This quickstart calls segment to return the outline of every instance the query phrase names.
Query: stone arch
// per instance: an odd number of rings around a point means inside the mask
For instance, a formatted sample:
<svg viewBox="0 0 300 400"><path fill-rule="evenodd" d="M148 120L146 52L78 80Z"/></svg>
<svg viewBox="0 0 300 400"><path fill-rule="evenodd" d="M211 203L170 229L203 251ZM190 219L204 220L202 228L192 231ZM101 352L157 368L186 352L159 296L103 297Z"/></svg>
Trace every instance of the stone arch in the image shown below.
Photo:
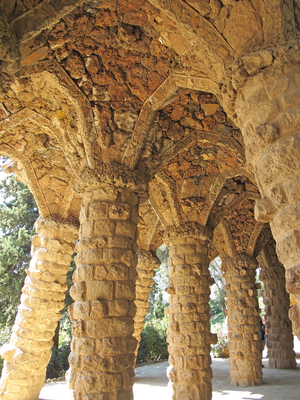
<svg viewBox="0 0 300 400"><path fill-rule="evenodd" d="M133 170L138 162L142 150L145 143L149 128L154 116L155 112L165 106L176 98L176 93L179 88L184 88L188 89L201 90L212 93L218 96L220 92L217 84L210 79L202 78L195 76L190 76L173 74L167 78L151 96L147 99L142 108L134 129L130 142L123 156L123 163Z"/></svg>
<svg viewBox="0 0 300 400"><path fill-rule="evenodd" d="M63 153L61 148L58 145L60 136L60 132L57 126L49 119L31 109L25 108L7 118L0 122L0 142L1 140L0 150L2 154L6 154L12 159L18 163L20 168L15 168L14 171L17 175L23 173L26 182L34 196L41 214L45 218L54 214L58 214L64 218L68 218L70 207L75 195L73 188L75 182L76 176L74 172L74 164L72 164L72 158L68 157L68 151ZM46 187L41 188L41 182L40 169L36 165L46 160L49 156L47 146L47 141L51 142L51 146L56 148L56 152L61 152L60 159L66 158L66 164L59 170L55 171L51 170L54 179L58 179L57 184L62 179L61 174L66 175L64 184L60 191L61 200L58 208L54 211L49 208L49 197L45 191ZM39 147L35 138L34 132L47 135L46 146L42 145ZM10 139L11 135L15 135L16 141L12 144ZM36 148L35 154L33 158L33 146L35 142ZM52 167L56 167L54 162ZM54 153L51 157L55 157Z"/></svg>
<svg viewBox="0 0 300 400"><path fill-rule="evenodd" d="M244 153L242 146L235 139L226 136L216 130L213 130L209 132L203 131L194 131L189 134L179 141L175 143L172 147L163 152L160 156L160 168L153 168L151 171L151 175L153 175L159 171L167 162L178 155L183 151L187 149L197 143L209 143L216 144L222 147L227 147L235 152L238 160L243 164L245 160Z"/></svg>
<svg viewBox="0 0 300 400"><path fill-rule="evenodd" d="M39 105L36 102L38 98L37 93L43 97L41 103L44 105L43 116L49 120L47 125L56 126L52 131L56 134L62 148L69 160L74 172L78 172L81 160L85 160L90 169L94 167L94 159L92 153L92 146L97 144L97 132L90 103L79 88L77 87L69 76L55 60L51 61L43 61L36 64L23 67L21 71L21 79L13 85L16 94L22 99L22 96L30 102L33 98L33 107L38 109ZM45 100L51 104L51 109L45 102Z"/></svg>
<svg viewBox="0 0 300 400"><path fill-rule="evenodd" d="M23 155L17 153L17 151L10 147L6 144L2 144L0 147L0 154L9 156L12 160L21 162L23 168L21 169L27 171L25 172L26 178L26 182L32 193L37 204L40 214L44 217L50 216L50 211L47 203L45 199L44 195L39 186L37 178L31 163L30 159Z"/></svg>

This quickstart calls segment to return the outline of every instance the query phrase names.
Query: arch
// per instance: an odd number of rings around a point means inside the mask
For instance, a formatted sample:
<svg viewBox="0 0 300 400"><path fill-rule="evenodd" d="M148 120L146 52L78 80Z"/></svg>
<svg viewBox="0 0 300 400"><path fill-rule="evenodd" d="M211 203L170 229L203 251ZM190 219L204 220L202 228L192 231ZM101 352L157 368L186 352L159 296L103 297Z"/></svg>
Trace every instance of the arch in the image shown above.
<svg viewBox="0 0 300 400"><path fill-rule="evenodd" d="M26 91L29 82L31 82L35 90L30 94L36 99L36 93L43 94L48 101L54 103L59 94L60 104L65 103L68 105L64 108L70 113L67 115L58 107L50 109L45 108L46 117L57 127L54 131L59 132L58 139L64 152L66 153L75 172L79 170L82 166L81 160L85 158L89 168L93 169L95 162L93 155L93 148L97 143L97 132L90 103L82 92L58 63L54 60L40 62L37 64L24 67L21 70L21 79L12 86L16 92L22 95L22 91ZM27 83L22 87L24 78ZM72 110L71 104L75 108Z"/></svg>
<svg viewBox="0 0 300 400"><path fill-rule="evenodd" d="M177 142L171 147L162 153L160 154L161 158L159 163L159 167L156 167L156 169L151 170L150 174L154 175L169 161L176 156L180 154L180 152L187 150L190 147L199 142L209 142L213 144L218 144L224 147L226 146L235 152L239 161L243 163L245 162L245 158L243 149L241 145L234 139L230 137L221 134L216 130L211 130L210 132L197 130L194 130L189 134L184 137Z"/></svg>
<svg viewBox="0 0 300 400"><path fill-rule="evenodd" d="M248 171L245 168L239 167L238 168L226 171L223 173L217 176L209 191L209 195L208 195L204 204L203 211L204 209L203 217L200 222L204 227L208 222L211 210L223 188L227 180L239 176L246 176L252 183L256 184L254 176Z"/></svg>
<svg viewBox="0 0 300 400"><path fill-rule="evenodd" d="M220 94L219 86L212 80L195 76L173 74L168 77L144 103L133 131L130 142L124 153L122 162L131 169L135 168L138 162L148 134L150 125L157 110L161 109L177 97L176 94L177 90L181 88L203 91L215 94L218 98Z"/></svg>
<svg viewBox="0 0 300 400"><path fill-rule="evenodd" d="M47 200L39 182L36 171L32 164L31 156L24 145L22 144L23 138L30 143L30 136L31 132L34 128L30 127L29 131L24 129L24 133L16 143L18 150L15 149L7 143L0 144L0 152L7 155L12 159L21 163L24 169L26 178L26 183L33 194L41 214L45 218L53 214L51 211ZM59 141L60 136L60 132L57 127L52 121L38 113L28 108L25 108L12 115L0 122L0 141L5 139L5 135L9 134L18 128L23 129L23 127L31 123L37 129L44 130L49 137ZM68 157L68 153L66 150L65 154L67 164L71 165L70 173L68 172L70 178L69 180L60 205L59 215L64 218L68 218L68 213L74 194L73 188L75 181L76 175L72 174L72 170L76 170L72 157ZM38 157L40 160L44 159L43 154L37 151Z"/></svg>
<svg viewBox="0 0 300 400"><path fill-rule="evenodd" d="M34 169L32 166L31 160L27 157L17 152L17 151L5 144L1 144L0 147L0 155L8 155L11 159L19 161L24 167L26 175L26 183L33 195L38 207L40 213L43 218L50 217L51 213L46 200L38 182Z"/></svg>

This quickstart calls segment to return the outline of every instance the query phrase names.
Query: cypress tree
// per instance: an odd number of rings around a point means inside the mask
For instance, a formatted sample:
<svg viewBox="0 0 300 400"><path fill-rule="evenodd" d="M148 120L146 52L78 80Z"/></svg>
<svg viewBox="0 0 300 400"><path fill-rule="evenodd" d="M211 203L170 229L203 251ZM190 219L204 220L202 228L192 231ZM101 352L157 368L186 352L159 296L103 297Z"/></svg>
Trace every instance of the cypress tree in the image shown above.
<svg viewBox="0 0 300 400"><path fill-rule="evenodd" d="M30 191L26 185L21 182L17 181L11 176L0 181L0 196L1 200L0 209L0 310L0 327L12 326L14 322L20 300L21 290L23 286L26 275L25 270L29 267L31 242L32 238L35 233L34 227L34 223L38 216L38 208Z"/></svg>

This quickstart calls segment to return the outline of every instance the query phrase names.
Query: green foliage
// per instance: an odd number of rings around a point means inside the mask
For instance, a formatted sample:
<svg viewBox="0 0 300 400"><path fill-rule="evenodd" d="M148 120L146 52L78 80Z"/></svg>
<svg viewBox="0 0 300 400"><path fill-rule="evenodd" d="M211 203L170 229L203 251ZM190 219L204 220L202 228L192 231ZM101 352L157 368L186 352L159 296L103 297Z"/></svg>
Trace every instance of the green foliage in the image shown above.
<svg viewBox="0 0 300 400"><path fill-rule="evenodd" d="M28 268L31 257L30 256L31 239L34 234L34 223L38 216L38 210L33 197L27 186L10 176L0 182L0 196L2 199L2 204L0 204L0 230L1 234L0 249L0 289L1 293L0 302L0 325L2 329L7 325L12 326L16 315L24 280L26 276L25 270Z"/></svg>
<svg viewBox="0 0 300 400"><path fill-rule="evenodd" d="M31 257L30 256L31 239L34 234L34 223L38 216L38 210L32 195L27 186L11 177L5 179L0 181L0 196L1 200L0 209L0 293L0 346L8 342L11 334L11 328L14 322L20 300L21 292L26 274L24 270L28 268ZM0 356L0 373L3 367L3 360Z"/></svg>
<svg viewBox="0 0 300 400"><path fill-rule="evenodd" d="M168 304L164 299L163 293L164 295L165 290L168 286L169 277L168 266L169 250L167 246L163 245L157 250L157 255L161 262L160 268L154 270L155 272L153 279L154 283L151 291L149 297L149 312L145 319L148 321L154 318L155 319L159 319L163 318L165 314L165 310Z"/></svg>
<svg viewBox="0 0 300 400"><path fill-rule="evenodd" d="M72 324L69 315L67 311L65 311L62 316L61 320L60 321L59 342L59 347L66 345L70 345L70 344L72 337Z"/></svg>
<svg viewBox="0 0 300 400"><path fill-rule="evenodd" d="M163 319L153 319L149 321L146 321L141 337L141 340L138 352L137 363L141 363L151 361L156 361L166 359L168 358L168 345L166 341L168 324L168 317L165 315Z"/></svg>
<svg viewBox="0 0 300 400"><path fill-rule="evenodd" d="M159 268L155 270L154 281L153 288L149 296L149 312L146 316L146 320L142 334L137 358L137 363L152 361L155 361L168 358L167 330L168 324L168 317L165 312L168 305L167 301L164 298L164 292L168 285L169 276L168 271L168 263L169 251L167 246L163 245L157 250L157 255L161 262L161 264Z"/></svg>
<svg viewBox="0 0 300 400"><path fill-rule="evenodd" d="M228 339L228 331L226 322L225 321L222 323L216 323L212 325L211 324L211 329L212 333L216 333L218 338L218 340L216 344L211 345L211 349L213 357L218 358L228 358L229 356Z"/></svg>
<svg viewBox="0 0 300 400"><path fill-rule="evenodd" d="M10 339L11 331L10 332L10 327L6 326L2 329L0 329L0 347L6 343L8 343ZM2 357L0 357L0 376L2 371L4 361Z"/></svg>
<svg viewBox="0 0 300 400"><path fill-rule="evenodd" d="M26 274L25 270L29 267L31 242L32 238L35 233L34 224L38 216L38 210L33 197L27 186L22 183L17 181L11 176L10 176L0 182L0 195L2 202L0 206L0 290L1 294L0 301L0 346L9 341L11 333L11 328L14 322L20 300L21 292ZM60 340L59 349L53 347L53 352L47 372L49 374L56 370L60 376L68 367L68 359L71 336L71 323L67 312L67 308L73 301L67 292L65 300L65 307L62 313L62 319L60 325ZM67 275L67 283L69 288L72 283L72 275L75 269L75 264L73 259ZM0 372L3 365L3 359L0 358Z"/></svg>
<svg viewBox="0 0 300 400"><path fill-rule="evenodd" d="M211 320L213 321L220 322L225 319L225 296L226 298L225 284L224 280L222 276L223 273L221 269L221 261L219 257L218 257L210 263L209 267L209 271L211 276L214 280L215 284L211 286L210 306Z"/></svg>
<svg viewBox="0 0 300 400"><path fill-rule="evenodd" d="M60 377L64 376L65 372L69 369L68 357L70 353L70 344L66 344L62 346L58 348L57 349L54 345L52 348L52 355L49 363L47 367L46 378L52 379L53 378L58 376Z"/></svg>

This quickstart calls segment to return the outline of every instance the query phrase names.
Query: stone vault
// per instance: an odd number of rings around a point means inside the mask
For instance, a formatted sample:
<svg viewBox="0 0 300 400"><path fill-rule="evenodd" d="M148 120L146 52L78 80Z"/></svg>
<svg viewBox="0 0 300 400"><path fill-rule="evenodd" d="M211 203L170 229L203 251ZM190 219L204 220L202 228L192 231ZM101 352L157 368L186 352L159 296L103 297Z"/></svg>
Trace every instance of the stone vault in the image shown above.
<svg viewBox="0 0 300 400"><path fill-rule="evenodd" d="M0 0L0 152L13 160L6 168L29 186L39 207L40 216L32 246L32 257L10 343L2 349L5 365L0 385L0 399L35 400L42 388L56 324L64 299L66 273L72 254L76 251L76 270L71 294L75 302L69 309L73 324L69 379L75 400L132 400L133 370L154 269L157 265L156 250L163 242L170 247L169 318L170 377L175 400L211 399L210 345L215 339L209 328L209 262L220 254L225 272L229 326L230 378L232 384L247 386L262 383L261 352L255 269L261 265L271 344L270 362L274 368L293 368L295 364L290 316L295 334L300 335L299 249L300 245L300 135L299 100L300 96L299 39L300 2L296 0L34 0Z"/></svg>

